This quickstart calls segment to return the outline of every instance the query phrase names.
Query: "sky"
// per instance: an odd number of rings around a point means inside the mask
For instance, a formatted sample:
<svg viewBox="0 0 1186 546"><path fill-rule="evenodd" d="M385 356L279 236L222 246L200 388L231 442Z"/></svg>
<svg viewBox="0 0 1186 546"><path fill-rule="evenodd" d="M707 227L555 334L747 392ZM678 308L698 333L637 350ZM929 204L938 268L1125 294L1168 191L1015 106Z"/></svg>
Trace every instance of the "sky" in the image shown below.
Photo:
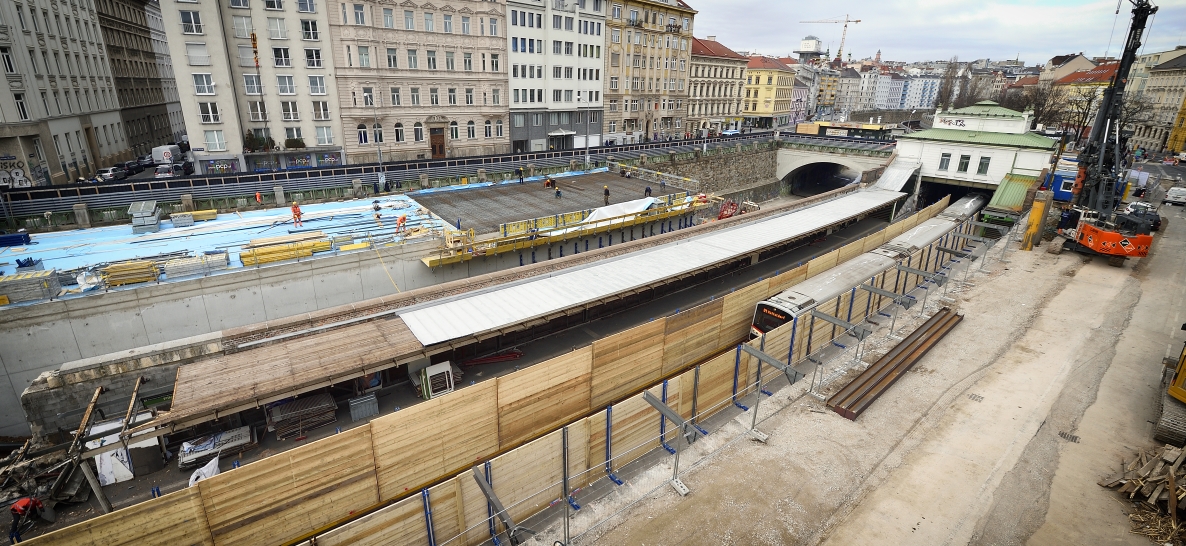
<svg viewBox="0 0 1186 546"><path fill-rule="evenodd" d="M791 55L804 35L818 36L834 55L840 43L843 24L807 24L800 21L857 18L862 22L849 24L844 57L851 51L853 60L873 56L880 48L883 59L908 62L947 59L957 55L960 60L1021 58L1028 65L1043 64L1055 55L1081 52L1090 57L1107 55L1118 57L1132 16L1130 0L1122 0L1120 15L1116 15L1117 0L1105 1L1043 0L852 0L835 2L774 0L685 0L697 13L693 27L696 38L712 36L731 49L780 56ZM1186 43L1186 0L1153 0L1159 10L1146 33L1142 53L1167 50Z"/></svg>

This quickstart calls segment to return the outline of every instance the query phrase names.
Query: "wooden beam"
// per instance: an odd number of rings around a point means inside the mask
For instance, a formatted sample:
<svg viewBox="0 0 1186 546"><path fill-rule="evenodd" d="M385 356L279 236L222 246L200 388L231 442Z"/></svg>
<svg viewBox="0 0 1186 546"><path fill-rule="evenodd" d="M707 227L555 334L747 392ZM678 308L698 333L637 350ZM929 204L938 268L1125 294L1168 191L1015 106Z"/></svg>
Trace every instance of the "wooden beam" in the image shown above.
<svg viewBox="0 0 1186 546"><path fill-rule="evenodd" d="M93 411L97 403L100 394L104 391L104 387L97 387L84 413L78 429L72 442L67 452L67 456L74 456L79 448L81 440L90 420Z"/></svg>

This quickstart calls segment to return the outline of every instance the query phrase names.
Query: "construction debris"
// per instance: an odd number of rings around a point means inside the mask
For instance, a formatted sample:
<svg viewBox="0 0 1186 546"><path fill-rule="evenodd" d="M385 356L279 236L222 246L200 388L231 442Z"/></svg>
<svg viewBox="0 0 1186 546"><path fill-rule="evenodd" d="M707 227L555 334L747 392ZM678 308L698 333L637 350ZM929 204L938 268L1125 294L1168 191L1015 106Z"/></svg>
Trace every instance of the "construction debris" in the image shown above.
<svg viewBox="0 0 1186 546"><path fill-rule="evenodd" d="M1136 509L1130 516L1133 525L1132 532L1145 536L1158 543L1180 545L1184 543L1186 529L1178 516L1178 509L1186 497L1186 468L1181 466L1186 459L1186 450L1168 445L1160 447L1142 449L1129 461L1123 461L1116 473L1098 482L1101 487L1115 488L1129 500L1134 501Z"/></svg>

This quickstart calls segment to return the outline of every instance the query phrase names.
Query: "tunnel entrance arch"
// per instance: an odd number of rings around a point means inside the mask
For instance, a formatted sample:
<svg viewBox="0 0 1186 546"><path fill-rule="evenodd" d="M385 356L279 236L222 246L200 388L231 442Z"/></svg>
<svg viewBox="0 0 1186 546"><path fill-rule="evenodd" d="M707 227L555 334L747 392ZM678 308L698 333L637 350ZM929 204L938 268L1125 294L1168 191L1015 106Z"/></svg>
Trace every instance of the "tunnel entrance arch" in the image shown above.
<svg viewBox="0 0 1186 546"><path fill-rule="evenodd" d="M803 197L808 197L843 187L857 180L861 173L856 169L834 162L821 161L803 165L787 173L782 179L783 188L788 194Z"/></svg>

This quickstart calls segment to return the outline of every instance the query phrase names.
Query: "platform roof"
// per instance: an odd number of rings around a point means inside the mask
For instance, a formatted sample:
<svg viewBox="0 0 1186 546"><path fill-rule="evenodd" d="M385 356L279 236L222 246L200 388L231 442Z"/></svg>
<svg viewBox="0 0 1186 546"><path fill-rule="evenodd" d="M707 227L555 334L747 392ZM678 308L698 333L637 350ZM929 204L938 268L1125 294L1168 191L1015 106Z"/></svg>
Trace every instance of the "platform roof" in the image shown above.
<svg viewBox="0 0 1186 546"><path fill-rule="evenodd" d="M456 339L476 337L534 319L546 317L573 307L593 303L612 295L644 287L662 280L696 271L712 264L746 255L777 243L816 231L833 223L877 209L901 197L903 193L870 188L806 209L741 226L599 262L548 276L500 286L410 308L399 315L417 339L426 347Z"/></svg>

